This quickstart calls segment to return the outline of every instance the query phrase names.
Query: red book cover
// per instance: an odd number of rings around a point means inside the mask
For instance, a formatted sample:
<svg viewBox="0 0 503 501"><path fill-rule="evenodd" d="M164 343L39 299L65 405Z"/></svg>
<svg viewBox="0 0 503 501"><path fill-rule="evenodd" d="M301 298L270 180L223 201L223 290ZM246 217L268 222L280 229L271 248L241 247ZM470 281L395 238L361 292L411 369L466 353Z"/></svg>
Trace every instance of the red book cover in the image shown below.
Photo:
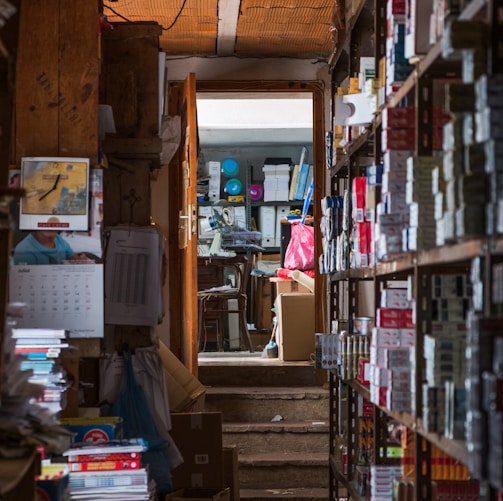
<svg viewBox="0 0 503 501"><path fill-rule="evenodd" d="M108 453L84 454L74 454L68 455L68 459L69 463L81 463L119 461L128 461L135 460L139 461L141 454L140 452L106 452Z"/></svg>
<svg viewBox="0 0 503 501"><path fill-rule="evenodd" d="M85 471L93 472L98 471L123 470L135 470L140 468L140 459L126 459L124 460L116 460L94 461L88 461L72 462L68 463L70 472Z"/></svg>

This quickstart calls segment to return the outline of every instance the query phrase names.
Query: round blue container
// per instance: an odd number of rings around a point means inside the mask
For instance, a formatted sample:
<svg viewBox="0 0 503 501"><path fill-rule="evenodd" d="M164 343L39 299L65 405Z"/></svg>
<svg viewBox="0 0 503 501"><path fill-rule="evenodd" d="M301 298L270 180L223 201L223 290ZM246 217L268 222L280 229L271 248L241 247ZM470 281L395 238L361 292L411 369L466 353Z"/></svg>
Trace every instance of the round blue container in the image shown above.
<svg viewBox="0 0 503 501"><path fill-rule="evenodd" d="M235 159L230 158L226 159L222 162L221 170L224 175L228 177L232 177L237 175L239 171L239 165Z"/></svg>
<svg viewBox="0 0 503 501"><path fill-rule="evenodd" d="M226 182L225 189L226 193L230 195L238 195L241 193L242 189L242 184L240 180L236 178L231 178Z"/></svg>

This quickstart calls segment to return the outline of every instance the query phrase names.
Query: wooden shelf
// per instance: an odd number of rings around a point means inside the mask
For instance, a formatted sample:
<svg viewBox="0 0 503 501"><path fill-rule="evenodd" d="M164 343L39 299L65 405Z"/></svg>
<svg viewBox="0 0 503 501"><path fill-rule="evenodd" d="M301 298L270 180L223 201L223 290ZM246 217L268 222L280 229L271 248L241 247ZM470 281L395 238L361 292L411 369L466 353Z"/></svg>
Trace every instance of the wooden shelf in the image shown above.
<svg viewBox="0 0 503 501"><path fill-rule="evenodd" d="M333 176L342 171L349 166L349 159L365 146L367 145L369 139L372 134L372 130L370 126L357 138L352 142L348 145L347 150L345 157L338 161L330 170L330 174Z"/></svg>
<svg viewBox="0 0 503 501"><path fill-rule="evenodd" d="M465 441L446 438L446 437L437 433L427 432L423 429L420 423L420 419L416 427L416 432L428 440L432 444L436 446L448 454L448 455L466 465L468 462L469 456Z"/></svg>
<svg viewBox="0 0 503 501"><path fill-rule="evenodd" d="M483 254L486 246L487 245L484 239L476 239L457 244L449 245L431 249L426 251L422 251L418 253L418 265L423 266L433 266L466 262L474 258Z"/></svg>

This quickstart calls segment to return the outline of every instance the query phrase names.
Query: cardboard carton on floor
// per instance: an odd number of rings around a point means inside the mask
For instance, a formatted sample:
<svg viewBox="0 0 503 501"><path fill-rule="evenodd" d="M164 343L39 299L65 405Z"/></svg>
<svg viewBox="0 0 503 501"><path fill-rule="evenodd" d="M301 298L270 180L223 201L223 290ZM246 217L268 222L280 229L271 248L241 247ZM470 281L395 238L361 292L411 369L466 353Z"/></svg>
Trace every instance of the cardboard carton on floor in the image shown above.
<svg viewBox="0 0 503 501"><path fill-rule="evenodd" d="M164 499L166 501L230 501L229 492L229 488L222 489L196 488L192 488L188 489L180 489L166 495Z"/></svg>
<svg viewBox="0 0 503 501"><path fill-rule="evenodd" d="M173 489L194 488L209 488L224 489L223 463L222 423L220 412L192 412L190 413L171 413L171 420L172 426L170 433L183 458L184 462L172 470Z"/></svg>
<svg viewBox="0 0 503 501"><path fill-rule="evenodd" d="M286 361L306 361L311 359L311 355L314 353L315 333L315 295L311 293L282 293L277 296L275 303L276 312L278 323L277 336L278 354L280 359Z"/></svg>
<svg viewBox="0 0 503 501"><path fill-rule="evenodd" d="M203 409L204 405L205 387L192 374L165 344L161 340L159 350L165 374L168 390L168 398L171 412L184 412L190 410L194 410Z"/></svg>

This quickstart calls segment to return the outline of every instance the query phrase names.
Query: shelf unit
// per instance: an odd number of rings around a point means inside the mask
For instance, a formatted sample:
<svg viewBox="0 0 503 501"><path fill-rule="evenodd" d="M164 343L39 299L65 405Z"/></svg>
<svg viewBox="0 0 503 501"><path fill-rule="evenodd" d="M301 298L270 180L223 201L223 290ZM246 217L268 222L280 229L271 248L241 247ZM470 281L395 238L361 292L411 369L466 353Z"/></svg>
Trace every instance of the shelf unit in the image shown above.
<svg viewBox="0 0 503 501"><path fill-rule="evenodd" d="M481 233L465 240L428 249L411 252L395 253L369 267L348 269L331 273L328 278L329 290L328 326L332 333L335 320L346 319L349 333L353 332L353 318L358 315L358 297L362 281L372 281L375 307L378 303L380 292L386 284L410 279L416 306L415 351L414 365L416 389L420 388L424 378L425 364L423 353L424 336L431 329L431 282L433 274L461 274L469 277L473 259L481 261L485 278L483 316L502 315L501 306L492 303L492 265L503 263L503 245L501 236ZM339 371L332 369L329 373L330 401L330 499L336 499L340 487L345 487L350 499L369 499L360 490L355 482L356 449L358 438L358 405L371 399L370 388L354 379L342 379ZM350 5L346 1L346 36L334 50L329 60L334 95L340 86L348 86L348 79L358 73L358 59L362 55L375 57L376 78L379 78L379 60L385 56L386 11L389 0L361 0ZM386 421L391 418L412 432L415 444L414 500L433 500L431 448L436 447L464 465L470 465L471 453L464 438L447 438L446 434L429 431L424 426L421 413L422 395L418 389L415 395L415 412L410 413L393 411L384 406L373 404L373 421L375 429L374 457L377 463L384 464L388 461L380 453L382 434ZM417 114L415 155L424 156L432 154L432 136L431 132L433 83L437 80L457 81L461 78L463 62L459 56L443 59L443 40L441 39L416 61L410 75L392 95L387 97L385 107L392 108L401 106L406 102L415 104ZM350 190L353 178L362 174L361 159L372 156L376 165L382 161L380 140L382 125L382 113L377 113L371 124L360 127L356 138L350 141L336 156L329 169L330 182L330 196L341 196L345 190ZM474 20L486 22L491 33L488 50L488 74L494 75L502 72L502 50L498 32L503 4L501 0L466 0L460 12L448 20L470 21ZM499 499L501 486L495 486L487 475L480 475L480 499L488 500ZM347 455L343 472L340 452L342 433L345 437L344 445Z"/></svg>

